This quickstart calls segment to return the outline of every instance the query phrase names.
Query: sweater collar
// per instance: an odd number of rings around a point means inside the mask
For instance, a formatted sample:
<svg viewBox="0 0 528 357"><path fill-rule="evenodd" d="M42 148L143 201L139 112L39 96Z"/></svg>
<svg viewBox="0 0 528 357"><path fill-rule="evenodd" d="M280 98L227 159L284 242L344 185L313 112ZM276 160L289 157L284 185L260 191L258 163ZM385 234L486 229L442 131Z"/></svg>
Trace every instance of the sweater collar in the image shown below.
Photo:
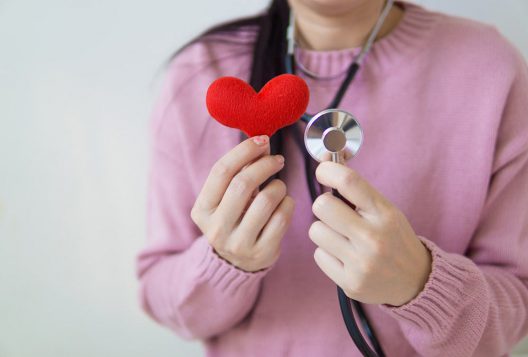
<svg viewBox="0 0 528 357"><path fill-rule="evenodd" d="M364 67L376 73L382 73L405 60L409 60L426 42L436 21L438 13L427 10L419 5L403 1L396 1L404 7L404 13L398 24L394 27L390 33L375 42L363 63ZM321 76L339 76L335 79L342 79L354 57L359 53L361 47L338 50L319 51L296 47L295 53L297 61L301 62L307 69ZM307 77L301 70L296 69L297 74ZM361 69L358 74L358 79L363 76Z"/></svg>

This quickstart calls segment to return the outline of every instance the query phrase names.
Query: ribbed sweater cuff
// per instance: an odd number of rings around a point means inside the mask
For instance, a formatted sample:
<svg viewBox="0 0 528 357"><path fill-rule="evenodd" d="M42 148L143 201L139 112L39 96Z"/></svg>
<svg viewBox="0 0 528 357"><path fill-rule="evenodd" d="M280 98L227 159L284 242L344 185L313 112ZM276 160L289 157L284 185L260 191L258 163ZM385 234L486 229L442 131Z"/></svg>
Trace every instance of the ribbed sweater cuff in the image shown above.
<svg viewBox="0 0 528 357"><path fill-rule="evenodd" d="M432 269L424 288L414 299L401 306L394 306L383 304L379 307L396 319L402 321L409 322L417 327L434 334L440 333L445 326L455 321L461 305L465 303L468 291L464 288L473 282L476 276L471 262L463 257L458 257L444 251L431 241L423 237L417 236L432 254Z"/></svg>
<svg viewBox="0 0 528 357"><path fill-rule="evenodd" d="M198 280L202 282L207 282L216 289L225 292L233 292L250 285L254 284L260 280L273 268L274 264L268 268L255 272L247 272L236 267L217 255L205 237L201 236L195 243L196 254L199 261L197 269L198 276Z"/></svg>

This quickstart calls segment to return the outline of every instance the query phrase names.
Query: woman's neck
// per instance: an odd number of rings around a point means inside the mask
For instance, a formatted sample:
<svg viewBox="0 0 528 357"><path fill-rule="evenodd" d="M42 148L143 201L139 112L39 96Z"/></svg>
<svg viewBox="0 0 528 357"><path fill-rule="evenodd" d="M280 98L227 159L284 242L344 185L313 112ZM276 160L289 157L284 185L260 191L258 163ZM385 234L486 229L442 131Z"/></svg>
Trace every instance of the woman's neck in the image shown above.
<svg viewBox="0 0 528 357"><path fill-rule="evenodd" d="M291 0L290 5L294 11L296 26L296 38L301 47L317 51L336 50L359 47L365 42L371 30L374 26L385 4L384 0L366 0L345 9L335 9L331 11L322 8L316 9L301 4L296 0ZM384 23L376 39L378 39L388 34L398 23L403 15L404 10L400 6L394 5Z"/></svg>

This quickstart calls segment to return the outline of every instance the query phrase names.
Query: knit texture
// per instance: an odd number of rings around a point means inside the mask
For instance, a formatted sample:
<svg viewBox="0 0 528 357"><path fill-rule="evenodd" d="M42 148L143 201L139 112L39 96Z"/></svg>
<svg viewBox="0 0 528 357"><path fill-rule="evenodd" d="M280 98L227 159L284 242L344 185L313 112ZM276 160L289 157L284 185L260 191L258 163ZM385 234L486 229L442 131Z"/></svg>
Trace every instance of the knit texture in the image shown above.
<svg viewBox="0 0 528 357"><path fill-rule="evenodd" d="M278 129L292 124L299 120L306 109L309 99L309 90L306 83L301 77L290 74L283 74L273 78L257 93L249 84L238 78L228 76L217 79L208 87L206 98L207 108L212 117L224 125L242 130L249 137L266 134L271 137Z"/></svg>
<svg viewBox="0 0 528 357"><path fill-rule="evenodd" d="M528 331L528 67L519 52L493 26L432 11L404 2L405 15L394 30L375 44L340 106L357 117L364 132L364 144L356 157L346 162L402 211L425 246L432 252L432 270L424 289L405 306L363 305L387 356L505 356ZM239 132L212 120L204 102L208 86L220 76L232 76L248 81L256 29L248 26L231 35L215 35L188 47L171 62L163 90L152 112L151 129L152 147L149 185L147 242L138 256L141 307L154 319L183 338L203 340L209 357L276 356L328 357L361 356L347 333L339 309L335 285L317 266L312 255L316 247L307 234L314 217L304 170L303 154L293 136L302 134L306 124L299 122L288 127L284 137L285 168L280 173L296 203L293 219L282 241L280 258L271 267L255 273L243 272L218 256L190 217L190 211L215 161L239 143ZM313 72L336 79L315 80L298 71L310 88L309 114L324 109L331 100L359 48L331 51L295 50L299 61Z"/></svg>

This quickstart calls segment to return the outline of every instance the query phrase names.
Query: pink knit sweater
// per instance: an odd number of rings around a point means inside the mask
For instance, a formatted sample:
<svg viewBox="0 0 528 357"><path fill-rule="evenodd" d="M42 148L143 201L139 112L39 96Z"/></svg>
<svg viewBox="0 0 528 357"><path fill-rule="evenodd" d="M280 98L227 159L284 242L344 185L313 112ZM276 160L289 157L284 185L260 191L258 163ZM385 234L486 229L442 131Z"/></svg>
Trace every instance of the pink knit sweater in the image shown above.
<svg viewBox="0 0 528 357"><path fill-rule="evenodd" d="M432 271L421 294L403 306L363 305L387 356L504 356L528 332L528 68L520 53L491 26L429 10L405 2L405 16L391 33L377 42L343 100L342 108L357 115L366 137L359 155L347 162L403 212L422 241L432 253ZM151 165L148 206L148 240L137 261L142 307L151 317L185 339L201 339L205 343L208 356L263 356L336 357L360 355L347 333L339 310L335 284L318 268L312 256L316 247L307 235L314 218L304 172L302 154L290 135L285 137L285 166L282 177L297 205L292 222L283 240L281 257L271 268L255 273L244 272L218 257L190 217L190 210L213 164L239 142L239 131L220 125L207 114L205 96L209 83L221 76L235 76L248 81L255 30L249 27L230 36L230 42L218 36L190 46L171 63L164 89L153 111ZM357 48L322 52L297 49L300 62L321 75L342 74L333 81L312 80L300 72L312 90L308 113L320 111L330 102ZM303 131L305 123L298 123L297 130Z"/></svg>

